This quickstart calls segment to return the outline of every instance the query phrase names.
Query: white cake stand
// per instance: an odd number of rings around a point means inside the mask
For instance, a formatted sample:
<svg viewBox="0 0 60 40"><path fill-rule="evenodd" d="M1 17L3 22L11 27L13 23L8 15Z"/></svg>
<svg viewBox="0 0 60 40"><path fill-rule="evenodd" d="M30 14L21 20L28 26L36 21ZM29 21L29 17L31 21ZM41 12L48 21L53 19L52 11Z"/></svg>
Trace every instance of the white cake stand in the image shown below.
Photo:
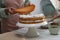
<svg viewBox="0 0 60 40"><path fill-rule="evenodd" d="M29 28L28 29L28 30L25 35L27 37L38 37L40 35L39 32L36 31L36 29L43 25L47 25L47 21L43 21L45 22L34 24L24 24L17 22L17 24L15 24L19 27Z"/></svg>

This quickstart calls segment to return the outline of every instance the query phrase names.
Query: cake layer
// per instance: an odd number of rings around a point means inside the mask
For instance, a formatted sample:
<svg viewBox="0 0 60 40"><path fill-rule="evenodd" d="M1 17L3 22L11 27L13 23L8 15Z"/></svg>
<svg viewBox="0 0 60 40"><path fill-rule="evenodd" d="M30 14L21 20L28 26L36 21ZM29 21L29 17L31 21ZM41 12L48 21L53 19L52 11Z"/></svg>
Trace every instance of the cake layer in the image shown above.
<svg viewBox="0 0 60 40"><path fill-rule="evenodd" d="M18 21L25 22L39 22L45 20L44 18L43 20L39 20L31 21L26 21L20 20Z"/></svg>
<svg viewBox="0 0 60 40"><path fill-rule="evenodd" d="M35 5L33 4L30 5L17 9L13 11L20 14L25 14L25 15L30 13L30 12L34 11L35 7Z"/></svg>
<svg viewBox="0 0 60 40"><path fill-rule="evenodd" d="M25 24L32 24L41 23L45 21L44 18L43 20L39 20L33 21L24 21L20 20L19 22Z"/></svg>
<svg viewBox="0 0 60 40"><path fill-rule="evenodd" d="M43 17L39 17L29 18L19 18L19 20L26 21L30 21L41 20L45 19L45 16L41 16Z"/></svg>
<svg viewBox="0 0 60 40"><path fill-rule="evenodd" d="M38 22L21 22L19 23L28 24L34 24L44 22L42 21Z"/></svg>

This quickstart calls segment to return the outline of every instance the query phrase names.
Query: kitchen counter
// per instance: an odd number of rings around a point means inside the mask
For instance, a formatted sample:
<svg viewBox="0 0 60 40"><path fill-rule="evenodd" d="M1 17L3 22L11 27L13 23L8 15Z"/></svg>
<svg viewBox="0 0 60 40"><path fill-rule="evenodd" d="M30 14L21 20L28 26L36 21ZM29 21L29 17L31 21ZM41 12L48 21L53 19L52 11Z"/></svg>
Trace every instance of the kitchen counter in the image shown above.
<svg viewBox="0 0 60 40"><path fill-rule="evenodd" d="M59 35L50 35L48 30L44 30L43 28L43 30L39 29L38 32L39 30L40 36L36 38L28 38L24 37L16 36L14 32L10 32L2 34L0 34L0 40L60 40L60 33L59 31Z"/></svg>

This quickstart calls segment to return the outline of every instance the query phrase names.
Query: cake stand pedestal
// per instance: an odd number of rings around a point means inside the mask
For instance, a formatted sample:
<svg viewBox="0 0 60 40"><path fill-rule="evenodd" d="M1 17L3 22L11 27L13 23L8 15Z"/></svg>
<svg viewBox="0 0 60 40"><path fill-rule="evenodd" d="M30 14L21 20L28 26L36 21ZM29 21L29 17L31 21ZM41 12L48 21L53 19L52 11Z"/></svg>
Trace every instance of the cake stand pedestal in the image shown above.
<svg viewBox="0 0 60 40"><path fill-rule="evenodd" d="M46 20L45 22L34 24L23 24L18 22L16 25L20 27L28 28L28 30L24 36L29 37L38 37L40 35L39 32L38 33L36 29L43 25L47 25L47 24Z"/></svg>
<svg viewBox="0 0 60 40"><path fill-rule="evenodd" d="M38 37L40 34L35 30L37 29L33 27L29 27L27 33L24 35L27 37Z"/></svg>

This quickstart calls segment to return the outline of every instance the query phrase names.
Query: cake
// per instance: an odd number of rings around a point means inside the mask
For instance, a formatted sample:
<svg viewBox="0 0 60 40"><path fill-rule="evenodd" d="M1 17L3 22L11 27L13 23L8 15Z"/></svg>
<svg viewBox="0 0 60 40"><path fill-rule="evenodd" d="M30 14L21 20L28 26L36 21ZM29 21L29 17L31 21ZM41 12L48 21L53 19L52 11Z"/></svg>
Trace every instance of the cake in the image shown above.
<svg viewBox="0 0 60 40"><path fill-rule="evenodd" d="M47 20L46 22L45 17L43 13L39 13L41 14L34 14L36 15L31 14L25 15L19 15L19 20L16 25L20 27L33 27L38 28L43 25L46 25L47 24Z"/></svg>
<svg viewBox="0 0 60 40"><path fill-rule="evenodd" d="M45 21L45 16L42 14L37 14L35 15L19 15L20 19L19 17L19 22L25 24L32 24L41 23Z"/></svg>
<svg viewBox="0 0 60 40"><path fill-rule="evenodd" d="M15 12L21 14L25 14L25 15L30 13L30 12L34 11L35 7L35 5L34 4L30 4L30 5L20 8L19 8L15 10L12 10Z"/></svg>

